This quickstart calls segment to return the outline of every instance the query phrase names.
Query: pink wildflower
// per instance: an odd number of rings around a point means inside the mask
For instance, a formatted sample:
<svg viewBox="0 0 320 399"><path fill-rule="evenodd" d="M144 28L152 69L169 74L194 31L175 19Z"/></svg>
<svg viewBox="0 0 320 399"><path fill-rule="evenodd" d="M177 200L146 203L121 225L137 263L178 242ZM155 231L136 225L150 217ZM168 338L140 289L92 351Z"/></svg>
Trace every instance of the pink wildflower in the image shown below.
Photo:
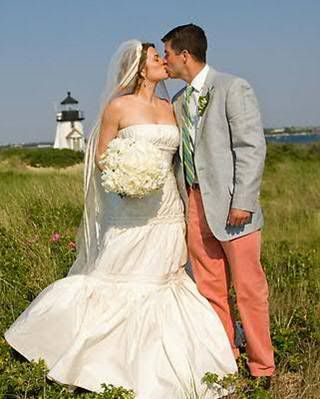
<svg viewBox="0 0 320 399"><path fill-rule="evenodd" d="M50 241L53 242L58 242L60 240L61 236L59 232L54 232L51 237Z"/></svg>

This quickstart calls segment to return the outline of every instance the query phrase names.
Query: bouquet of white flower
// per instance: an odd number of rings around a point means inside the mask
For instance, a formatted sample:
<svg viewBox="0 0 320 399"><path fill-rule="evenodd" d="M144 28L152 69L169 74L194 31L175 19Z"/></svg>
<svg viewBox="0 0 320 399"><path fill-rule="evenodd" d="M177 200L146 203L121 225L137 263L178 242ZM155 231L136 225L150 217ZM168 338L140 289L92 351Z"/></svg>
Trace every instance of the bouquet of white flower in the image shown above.
<svg viewBox="0 0 320 399"><path fill-rule="evenodd" d="M102 165L103 171L101 176L102 180L102 186L106 192L114 192L120 195L132 197L141 198L163 187L166 177L167 177L170 166L160 150L151 143L145 140L136 140L132 138L115 138L109 144L106 151L101 157L100 164Z"/></svg>

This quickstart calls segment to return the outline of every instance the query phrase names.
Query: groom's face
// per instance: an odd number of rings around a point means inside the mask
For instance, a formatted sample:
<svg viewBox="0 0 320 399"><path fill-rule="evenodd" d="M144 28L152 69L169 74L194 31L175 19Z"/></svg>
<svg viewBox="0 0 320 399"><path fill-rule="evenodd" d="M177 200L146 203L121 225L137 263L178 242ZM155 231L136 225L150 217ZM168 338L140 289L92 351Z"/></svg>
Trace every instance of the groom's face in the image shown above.
<svg viewBox="0 0 320 399"><path fill-rule="evenodd" d="M171 41L166 41L164 47L164 64L168 73L170 78L181 78L182 75L185 67L184 57L182 53L177 53L171 46Z"/></svg>

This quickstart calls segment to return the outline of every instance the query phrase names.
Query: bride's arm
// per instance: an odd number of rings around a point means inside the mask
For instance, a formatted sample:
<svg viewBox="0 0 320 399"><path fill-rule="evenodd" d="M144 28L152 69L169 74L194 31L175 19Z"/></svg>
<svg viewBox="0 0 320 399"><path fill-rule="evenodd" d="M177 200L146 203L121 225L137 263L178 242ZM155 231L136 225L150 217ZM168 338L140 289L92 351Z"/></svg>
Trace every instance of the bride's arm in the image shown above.
<svg viewBox="0 0 320 399"><path fill-rule="evenodd" d="M103 169L100 163L101 157L105 152L110 141L116 137L118 132L119 127L120 113L120 108L117 99L111 102L111 103L107 105L103 113L102 118L99 136L95 157L95 161L98 168L102 171Z"/></svg>

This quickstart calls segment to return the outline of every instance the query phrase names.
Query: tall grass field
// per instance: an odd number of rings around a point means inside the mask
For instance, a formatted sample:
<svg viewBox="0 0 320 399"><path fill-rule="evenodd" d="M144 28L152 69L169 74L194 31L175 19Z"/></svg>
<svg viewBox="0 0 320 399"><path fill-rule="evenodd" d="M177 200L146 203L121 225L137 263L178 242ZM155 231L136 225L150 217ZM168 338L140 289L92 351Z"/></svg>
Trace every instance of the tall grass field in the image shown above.
<svg viewBox="0 0 320 399"><path fill-rule="evenodd" d="M2 334L36 296L47 286L54 281L65 276L75 257L75 237L81 217L83 204L82 183L82 156L68 151L50 150L0 150L0 357L0 398L85 398L128 399L134 398L134 394L122 387L113 387L108 380L102 394L80 391L69 393L66 388L46 380L46 366L42 361L29 363L6 344ZM245 364L245 354L241 356L239 377L235 383L238 391L231 398L320 399L320 144L303 146L269 144L261 197L265 218L263 237L262 259L268 278L270 290L270 305L272 336L275 349L277 371L269 391L250 379Z"/></svg>

